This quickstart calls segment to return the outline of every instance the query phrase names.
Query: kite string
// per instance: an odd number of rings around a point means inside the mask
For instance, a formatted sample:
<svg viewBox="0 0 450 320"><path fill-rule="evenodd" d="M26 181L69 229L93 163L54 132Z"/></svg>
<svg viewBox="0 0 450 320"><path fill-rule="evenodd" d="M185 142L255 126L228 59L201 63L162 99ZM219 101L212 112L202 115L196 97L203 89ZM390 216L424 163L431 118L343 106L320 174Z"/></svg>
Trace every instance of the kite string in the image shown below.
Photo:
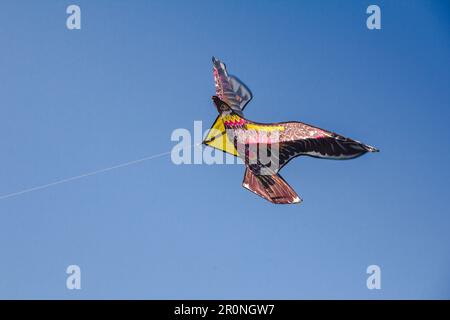
<svg viewBox="0 0 450 320"><path fill-rule="evenodd" d="M162 157L171 153L173 151L168 151L139 159L130 161L105 168L70 177L59 180L49 183L25 189L15 192L3 195L0 196L0 200L3 200L9 198L18 196L27 193L44 189L76 180L106 172L117 169L130 166L136 164L158 158ZM190 145L189 148L196 147L202 144L200 143L194 145Z"/></svg>

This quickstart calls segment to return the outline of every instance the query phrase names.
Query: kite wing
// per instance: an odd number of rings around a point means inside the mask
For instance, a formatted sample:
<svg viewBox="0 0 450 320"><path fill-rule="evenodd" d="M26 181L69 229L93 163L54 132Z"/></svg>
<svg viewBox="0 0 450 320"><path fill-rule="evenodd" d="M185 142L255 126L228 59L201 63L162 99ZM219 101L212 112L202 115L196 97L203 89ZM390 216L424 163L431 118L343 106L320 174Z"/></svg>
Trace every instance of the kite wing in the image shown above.
<svg viewBox="0 0 450 320"><path fill-rule="evenodd" d="M319 158L343 160L356 158L368 152L377 152L377 149L346 137L315 127L299 122L289 122L276 125L284 127L279 134L279 148L278 152L279 164L279 170L292 159L300 155L304 155Z"/></svg>
<svg viewBox="0 0 450 320"><path fill-rule="evenodd" d="M216 94L221 100L225 102L237 113L242 117L242 112L245 107L252 98L253 97L251 92L245 84L236 77L228 75L225 64L219 60L213 57L212 59L213 63L213 70L216 90Z"/></svg>
<svg viewBox="0 0 450 320"><path fill-rule="evenodd" d="M220 99L228 104L235 112L241 116L243 116L242 111L252 98L251 92L245 84L236 77L228 75L225 64L219 60L213 57L213 69L216 92L216 94ZM233 143L228 139L223 122L220 116L216 118L216 119L203 143L212 147L233 155L236 156L238 155Z"/></svg>

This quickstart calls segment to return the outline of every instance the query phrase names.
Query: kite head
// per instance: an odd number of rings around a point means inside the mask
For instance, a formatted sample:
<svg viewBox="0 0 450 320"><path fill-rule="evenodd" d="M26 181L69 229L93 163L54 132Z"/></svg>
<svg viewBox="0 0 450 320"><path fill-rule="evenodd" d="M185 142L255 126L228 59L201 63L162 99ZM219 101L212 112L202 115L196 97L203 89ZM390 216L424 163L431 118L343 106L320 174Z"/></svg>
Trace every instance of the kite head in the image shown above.
<svg viewBox="0 0 450 320"><path fill-rule="evenodd" d="M220 115L221 114L229 114L233 111L229 105L223 101L217 96L212 96L212 99Z"/></svg>

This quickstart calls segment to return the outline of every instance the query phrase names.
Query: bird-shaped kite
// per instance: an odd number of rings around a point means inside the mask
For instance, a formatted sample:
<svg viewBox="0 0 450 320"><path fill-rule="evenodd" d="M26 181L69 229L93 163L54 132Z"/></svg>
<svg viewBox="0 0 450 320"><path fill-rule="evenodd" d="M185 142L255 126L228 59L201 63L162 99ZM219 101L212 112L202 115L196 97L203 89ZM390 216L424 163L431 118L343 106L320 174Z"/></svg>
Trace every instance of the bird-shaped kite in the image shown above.
<svg viewBox="0 0 450 320"><path fill-rule="evenodd" d="M246 119L243 114L244 108L252 98L252 93L238 78L228 74L224 63L213 57L213 68L216 92L212 99L219 113L213 125L202 143L241 158L246 166L243 185L247 189L275 204L289 204L298 203L302 201L298 195L278 173L291 159L301 155L329 159L352 159L369 152L379 152L376 148L331 132L301 122L259 123Z"/></svg>

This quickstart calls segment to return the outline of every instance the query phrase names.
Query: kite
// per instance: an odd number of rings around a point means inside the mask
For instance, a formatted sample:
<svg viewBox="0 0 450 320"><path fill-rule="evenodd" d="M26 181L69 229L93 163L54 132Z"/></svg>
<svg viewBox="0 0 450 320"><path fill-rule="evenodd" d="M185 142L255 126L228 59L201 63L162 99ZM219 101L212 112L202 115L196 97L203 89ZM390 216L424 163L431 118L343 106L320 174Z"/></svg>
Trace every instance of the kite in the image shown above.
<svg viewBox="0 0 450 320"><path fill-rule="evenodd" d="M215 83L216 95L211 97L217 109L219 114L205 138L203 144L233 155L242 159L246 167L242 186L250 191L275 204L289 204L300 203L302 200L288 183L279 175L279 171L291 160L298 156L308 156L317 158L343 160L356 158L368 152L378 152L379 150L373 147L332 132L297 121L274 123L260 123L251 121L244 117L243 110L253 97L252 93L245 84L236 77L228 74L225 64L219 60L213 57L213 70Z"/></svg>

